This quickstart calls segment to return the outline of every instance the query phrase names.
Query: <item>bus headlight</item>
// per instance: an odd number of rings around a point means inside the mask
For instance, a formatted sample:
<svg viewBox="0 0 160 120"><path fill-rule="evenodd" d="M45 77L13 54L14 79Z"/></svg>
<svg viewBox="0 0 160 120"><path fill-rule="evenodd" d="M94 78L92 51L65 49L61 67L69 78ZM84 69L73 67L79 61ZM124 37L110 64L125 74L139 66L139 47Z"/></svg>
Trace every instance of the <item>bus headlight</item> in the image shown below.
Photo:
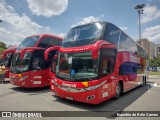
<svg viewBox="0 0 160 120"><path fill-rule="evenodd" d="M87 90L93 90L98 88L107 82L105 81L97 85L86 88L84 89Z"/></svg>
<svg viewBox="0 0 160 120"><path fill-rule="evenodd" d="M25 77L22 77L18 80L22 81L28 78L28 76L23 76Z"/></svg>

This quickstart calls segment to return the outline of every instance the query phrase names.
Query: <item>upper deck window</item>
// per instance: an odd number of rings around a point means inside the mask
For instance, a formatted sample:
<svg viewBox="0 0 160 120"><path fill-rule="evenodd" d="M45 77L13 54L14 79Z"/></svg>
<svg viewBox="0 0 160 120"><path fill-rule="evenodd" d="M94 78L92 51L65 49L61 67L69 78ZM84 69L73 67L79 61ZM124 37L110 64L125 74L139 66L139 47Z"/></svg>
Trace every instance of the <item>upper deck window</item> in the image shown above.
<svg viewBox="0 0 160 120"><path fill-rule="evenodd" d="M38 46L38 47L47 48L54 46L61 46L62 40L60 39L47 36L48 37L44 37L40 42Z"/></svg>
<svg viewBox="0 0 160 120"><path fill-rule="evenodd" d="M17 50L20 50L26 47L31 47L35 46L35 45L39 39L40 36L30 36L32 37L28 37L23 40L18 47Z"/></svg>
<svg viewBox="0 0 160 120"><path fill-rule="evenodd" d="M85 25L76 27L71 29L71 30L64 39L64 41L62 43L62 47L73 47L87 45L93 43L95 40L100 39L100 38L102 34L103 27L103 23L95 22L97 23L89 24Z"/></svg>

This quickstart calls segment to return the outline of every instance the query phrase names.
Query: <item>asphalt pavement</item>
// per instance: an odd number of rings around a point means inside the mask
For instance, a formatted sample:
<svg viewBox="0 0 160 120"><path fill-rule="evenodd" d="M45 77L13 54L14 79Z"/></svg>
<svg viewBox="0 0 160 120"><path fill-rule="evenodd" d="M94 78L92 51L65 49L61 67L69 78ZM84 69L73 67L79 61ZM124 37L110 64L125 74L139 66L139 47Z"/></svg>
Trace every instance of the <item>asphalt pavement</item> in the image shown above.
<svg viewBox="0 0 160 120"><path fill-rule="evenodd" d="M17 87L7 82L4 84L0 84L0 111L113 111L115 112L116 115L117 111L160 111L160 85L159 83L160 79L158 79L150 78L146 86L142 87L138 87L128 92L127 92L123 95L117 100L115 100L111 99L98 105L94 105L77 102L64 99L61 99L55 96L54 96L52 92L50 92L49 87L41 88L36 88L32 89L26 88ZM107 119L127 119L125 120L131 119L135 120L139 119L143 120L144 119L159 119L156 117L111 117L113 118L107 117L86 117L88 118L81 116L83 117L65 117L65 119L78 119L76 120L83 119L88 119L92 120L102 119L106 120ZM63 120L65 115L59 115L63 117L55 117L51 119L58 119ZM17 120L21 118L11 118Z"/></svg>

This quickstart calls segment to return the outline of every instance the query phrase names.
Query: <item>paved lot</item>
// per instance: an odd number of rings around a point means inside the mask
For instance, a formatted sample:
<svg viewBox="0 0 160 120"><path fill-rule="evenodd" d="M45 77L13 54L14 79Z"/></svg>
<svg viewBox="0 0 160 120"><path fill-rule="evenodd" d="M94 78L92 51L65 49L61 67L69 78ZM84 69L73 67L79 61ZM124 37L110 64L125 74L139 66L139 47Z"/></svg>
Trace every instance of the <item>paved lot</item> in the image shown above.
<svg viewBox="0 0 160 120"><path fill-rule="evenodd" d="M116 110L125 111L160 111L160 86L155 83L155 81L160 81L160 79L150 79L148 85L143 87L139 87L126 93L123 95L117 100L109 100L99 105L91 105L72 101L61 99L54 96L52 92L50 92L49 87L32 89L27 89L14 86L8 83L2 84L0 84L0 111L118 111ZM85 118L86 119L107 119L104 117L98 118L94 117L90 117L92 118ZM159 118L145 118L141 117L137 119L157 119ZM123 119L120 117L111 118L114 119ZM134 118L130 118L136 120L137 118L135 116ZM84 120L84 118L80 118L76 118L78 120L78 119L82 119ZM65 118L68 119L74 119L74 118ZM59 119L64 119L62 118L56 118ZM129 119L129 118L125 118L125 119Z"/></svg>

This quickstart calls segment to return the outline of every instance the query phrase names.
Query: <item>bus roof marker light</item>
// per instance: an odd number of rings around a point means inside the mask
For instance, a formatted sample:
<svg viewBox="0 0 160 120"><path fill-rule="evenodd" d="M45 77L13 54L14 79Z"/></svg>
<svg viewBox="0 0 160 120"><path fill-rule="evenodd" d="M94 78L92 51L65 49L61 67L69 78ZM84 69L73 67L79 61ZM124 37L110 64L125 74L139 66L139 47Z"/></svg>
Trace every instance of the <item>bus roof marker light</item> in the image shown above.
<svg viewBox="0 0 160 120"><path fill-rule="evenodd" d="M88 82L82 82L82 84L86 87L88 87Z"/></svg>

